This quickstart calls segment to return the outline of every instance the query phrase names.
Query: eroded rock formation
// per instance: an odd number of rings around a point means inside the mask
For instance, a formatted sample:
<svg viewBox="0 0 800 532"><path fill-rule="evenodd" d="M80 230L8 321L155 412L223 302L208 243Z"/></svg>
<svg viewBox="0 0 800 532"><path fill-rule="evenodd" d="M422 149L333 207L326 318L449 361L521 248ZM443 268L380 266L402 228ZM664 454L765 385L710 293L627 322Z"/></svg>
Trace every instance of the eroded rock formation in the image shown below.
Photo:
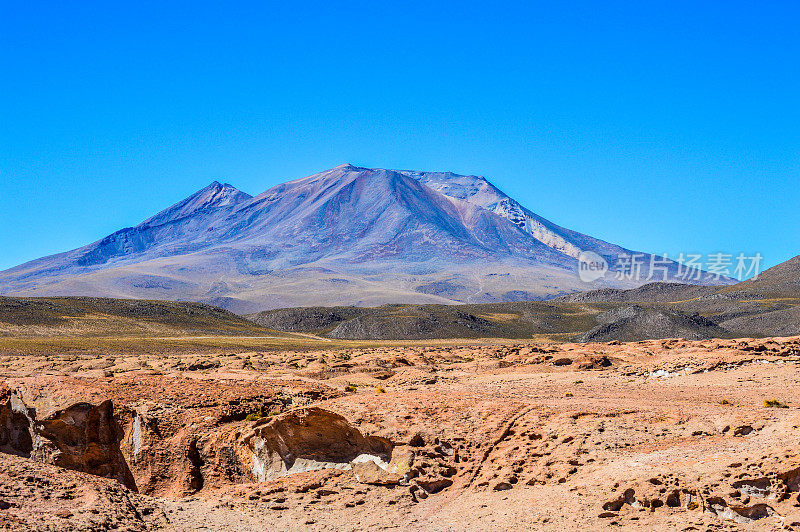
<svg viewBox="0 0 800 532"><path fill-rule="evenodd" d="M285 414L275 419L258 421L242 438L242 447L240 453L245 463L252 462L251 472L254 480L261 482L294 473L328 468L341 469L350 469L353 463L371 462L383 469L387 469L393 446L387 438L365 436L342 416L319 408L309 408Z"/></svg>

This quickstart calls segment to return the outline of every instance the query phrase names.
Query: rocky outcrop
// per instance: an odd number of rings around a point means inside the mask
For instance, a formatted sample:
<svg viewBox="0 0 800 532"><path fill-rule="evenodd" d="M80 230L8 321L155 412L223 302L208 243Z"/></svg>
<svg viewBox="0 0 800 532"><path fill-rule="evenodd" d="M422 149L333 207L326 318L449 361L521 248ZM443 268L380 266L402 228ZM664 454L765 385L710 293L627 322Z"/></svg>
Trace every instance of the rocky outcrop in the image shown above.
<svg viewBox="0 0 800 532"><path fill-rule="evenodd" d="M130 412L125 422L125 436L122 447L140 490L145 493L164 496L183 496L193 494L203 489L250 481L250 461L246 464L240 460L241 436L252 425L260 420L266 421L289 409L301 407L311 400L336 394L333 390L296 381L251 383L245 382L205 382L179 378L164 396L127 397Z"/></svg>
<svg viewBox="0 0 800 532"><path fill-rule="evenodd" d="M0 452L22 456L29 457L33 449L32 415L19 398L6 387L0 391Z"/></svg>
<svg viewBox="0 0 800 532"><path fill-rule="evenodd" d="M285 474L327 467L348 468L351 461L363 455L373 457L381 464L390 458L392 445L388 440L363 435L339 415L319 409L300 410L284 415L272 415L329 392L300 382L284 381L281 386L265 383L206 383L191 379L166 379L156 376L141 376L134 382L128 378L84 379L54 377L22 380L13 392L9 387L0 391L0 451L118 481L132 490L157 495L185 496L207 487L218 487L233 483L261 481ZM265 470L260 473L254 464L260 464ZM286 394L287 383L294 393Z"/></svg>
<svg viewBox="0 0 800 532"><path fill-rule="evenodd" d="M245 419L264 417L302 406L311 401L336 395L336 390L295 380L251 382L247 381L206 381L157 375L99 377L85 378L50 376L16 380L0 399L0 449L63 467L118 480L124 485L150 495L184 496L195 493L205 487L243 480L244 476L224 472L236 454L236 446L218 444L228 438L231 427L240 431L253 422Z"/></svg>
<svg viewBox="0 0 800 532"><path fill-rule="evenodd" d="M242 438L244 461L252 463L251 470L253 479L259 482L294 473L327 468L350 469L352 462L373 462L385 469L391 456L392 444L388 439L364 435L343 417L332 412L317 407L288 413L273 420L260 421Z"/></svg>
<svg viewBox="0 0 800 532"><path fill-rule="evenodd" d="M0 452L26 457L36 461L55 465L68 469L117 480L129 489L136 490L136 484L119 445L123 437L123 431L116 418L112 401L106 400L97 405L81 402L51 413L37 413L36 408L29 408L18 394L6 388L0 397Z"/></svg>
<svg viewBox="0 0 800 532"><path fill-rule="evenodd" d="M113 401L107 400L95 405L88 403L78 403L35 422L34 429L36 437L31 455L32 459L66 468L116 480L130 489L136 490L135 481L120 448L120 443L124 435L121 427L115 418Z"/></svg>

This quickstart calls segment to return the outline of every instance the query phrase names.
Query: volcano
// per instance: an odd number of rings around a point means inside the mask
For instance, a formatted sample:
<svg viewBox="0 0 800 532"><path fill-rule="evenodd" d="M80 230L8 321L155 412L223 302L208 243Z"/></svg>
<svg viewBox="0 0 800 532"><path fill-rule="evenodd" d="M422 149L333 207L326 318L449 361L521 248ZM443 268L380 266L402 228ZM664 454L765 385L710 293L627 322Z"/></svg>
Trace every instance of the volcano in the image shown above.
<svg viewBox="0 0 800 532"><path fill-rule="evenodd" d="M346 164L307 177L280 184L254 197L230 185L215 182L134 227L122 229L100 240L74 250L41 258L0 273L0 293L8 295L74 295L201 301L241 313L280 307L319 305L376 305L388 303L442 303L540 300L580 290L607 287L631 288L645 282L653 255L641 254L643 276L639 279L621 279L611 273L587 283L575 274L581 252L592 251L612 264L634 251L558 226L522 206L482 177L450 173L362 168ZM657 280L679 281L677 263L667 262ZM726 284L725 278L710 282Z"/></svg>

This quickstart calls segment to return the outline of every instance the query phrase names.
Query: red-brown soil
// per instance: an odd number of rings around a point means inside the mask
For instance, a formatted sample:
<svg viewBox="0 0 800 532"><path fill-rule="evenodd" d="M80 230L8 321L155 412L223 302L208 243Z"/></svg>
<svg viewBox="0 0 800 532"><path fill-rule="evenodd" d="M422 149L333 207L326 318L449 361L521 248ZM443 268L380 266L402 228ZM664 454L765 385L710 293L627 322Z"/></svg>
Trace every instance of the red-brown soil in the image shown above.
<svg viewBox="0 0 800 532"><path fill-rule="evenodd" d="M800 337L793 338L701 341L669 340L598 344L497 344L458 346L392 346L328 350L251 352L232 355L8 356L0 358L4 386L0 398L0 527L13 530L199 530L261 530L265 527L288 530L547 530L620 528L638 530L800 529L800 381Z"/></svg>

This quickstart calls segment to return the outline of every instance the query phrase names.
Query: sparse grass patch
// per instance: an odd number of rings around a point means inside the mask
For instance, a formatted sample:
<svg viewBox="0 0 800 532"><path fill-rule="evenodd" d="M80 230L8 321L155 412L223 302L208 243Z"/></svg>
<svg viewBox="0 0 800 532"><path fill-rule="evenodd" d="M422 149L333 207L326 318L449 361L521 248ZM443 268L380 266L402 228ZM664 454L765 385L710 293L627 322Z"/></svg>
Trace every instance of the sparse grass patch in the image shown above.
<svg viewBox="0 0 800 532"><path fill-rule="evenodd" d="M764 402L764 407L775 408L788 408L788 405L785 404L778 400L773 398L774 399L766 399Z"/></svg>
<svg viewBox="0 0 800 532"><path fill-rule="evenodd" d="M719 401L720 406L721 405L732 405L732 402L725 398L724 398Z"/></svg>
<svg viewBox="0 0 800 532"><path fill-rule="evenodd" d="M566 392L563 396L569 398L574 397L574 394L571 392Z"/></svg>
<svg viewBox="0 0 800 532"><path fill-rule="evenodd" d="M380 386L376 386L375 391L380 394L382 393L386 393L386 389L382 386L378 385Z"/></svg>
<svg viewBox="0 0 800 532"><path fill-rule="evenodd" d="M344 391L348 393L353 393L357 392L357 385L350 383L349 383L345 386Z"/></svg>
<svg viewBox="0 0 800 532"><path fill-rule="evenodd" d="M249 414L245 417L246 421L255 421L260 419L263 417L261 412L254 412Z"/></svg>

